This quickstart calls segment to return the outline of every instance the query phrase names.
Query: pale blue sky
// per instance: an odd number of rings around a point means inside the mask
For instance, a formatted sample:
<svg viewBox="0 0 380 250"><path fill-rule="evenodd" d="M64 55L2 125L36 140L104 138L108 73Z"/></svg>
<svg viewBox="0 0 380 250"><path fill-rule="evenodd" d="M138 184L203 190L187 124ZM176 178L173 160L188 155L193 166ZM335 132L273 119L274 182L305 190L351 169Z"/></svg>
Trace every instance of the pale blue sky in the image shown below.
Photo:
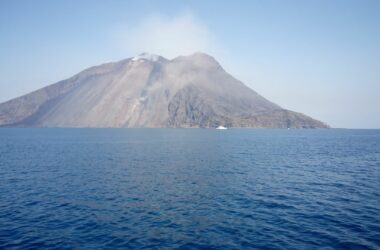
<svg viewBox="0 0 380 250"><path fill-rule="evenodd" d="M270 100L286 108L301 112L323 121L335 127L360 128L380 128L380 1L359 0L355 1L344 0L286 1L97 1L35 1L1 0L0 8L0 103L7 100L69 77L87 67L106 62L123 59L144 51L158 53L170 58L180 54L189 54L195 51L204 51L214 56L227 71Z"/></svg>

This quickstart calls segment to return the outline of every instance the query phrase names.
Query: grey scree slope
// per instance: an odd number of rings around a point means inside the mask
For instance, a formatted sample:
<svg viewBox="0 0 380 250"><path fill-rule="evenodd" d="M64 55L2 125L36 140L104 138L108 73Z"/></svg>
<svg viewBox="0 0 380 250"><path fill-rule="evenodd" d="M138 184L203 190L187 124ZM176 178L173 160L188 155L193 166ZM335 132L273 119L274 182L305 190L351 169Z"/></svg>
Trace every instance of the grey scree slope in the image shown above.
<svg viewBox="0 0 380 250"><path fill-rule="evenodd" d="M0 104L0 126L37 127L216 127L220 125L228 127L277 128L327 128L326 124L299 113L286 110L264 98L227 73L212 56L201 53L197 53L189 56L181 56L171 60L158 56L146 54L113 63L109 63L87 69L70 78L51 85L25 95Z"/></svg>

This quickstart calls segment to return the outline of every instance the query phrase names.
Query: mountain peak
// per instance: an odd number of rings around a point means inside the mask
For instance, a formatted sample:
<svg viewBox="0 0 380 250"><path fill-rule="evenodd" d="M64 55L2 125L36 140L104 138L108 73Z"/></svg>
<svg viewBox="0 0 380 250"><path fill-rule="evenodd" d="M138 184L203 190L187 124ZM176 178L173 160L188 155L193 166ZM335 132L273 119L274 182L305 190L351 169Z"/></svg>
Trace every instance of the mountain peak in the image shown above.
<svg viewBox="0 0 380 250"><path fill-rule="evenodd" d="M218 61L213 57L205 53L201 52L197 52L186 56L179 56L173 59L172 62L174 62L185 63L194 67L207 70L212 69L218 69L222 68Z"/></svg>
<svg viewBox="0 0 380 250"><path fill-rule="evenodd" d="M158 55L145 52L143 53L142 53L132 58L132 62L133 61L145 60L154 62L159 60L161 57L162 59L162 57Z"/></svg>
<svg viewBox="0 0 380 250"><path fill-rule="evenodd" d="M215 58L208 54L203 52L196 52L189 55L182 55L175 58L172 60L179 60L188 59L198 61L202 61L217 62ZM163 59L168 60L163 57L159 55L151 53L145 52L144 52L132 57L131 61L137 61L141 60L155 62L160 60Z"/></svg>
<svg viewBox="0 0 380 250"><path fill-rule="evenodd" d="M210 55L204 52L200 52L200 51L194 53L188 56L193 57L201 57L205 58L214 59L215 61L214 57L213 57Z"/></svg>
<svg viewBox="0 0 380 250"><path fill-rule="evenodd" d="M199 59L208 60L212 60L216 61L214 57L211 56L206 53L202 52L194 52L194 53L184 56L186 55L183 55L179 56L173 59L173 60L180 59L185 59L183 58L190 59L188 58L193 59Z"/></svg>

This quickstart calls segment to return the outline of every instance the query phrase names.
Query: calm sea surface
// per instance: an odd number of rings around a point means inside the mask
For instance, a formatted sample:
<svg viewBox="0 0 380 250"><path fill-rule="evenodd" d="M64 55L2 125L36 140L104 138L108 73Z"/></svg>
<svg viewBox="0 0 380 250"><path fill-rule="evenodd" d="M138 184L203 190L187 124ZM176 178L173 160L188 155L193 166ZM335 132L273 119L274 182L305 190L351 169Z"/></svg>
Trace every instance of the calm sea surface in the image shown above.
<svg viewBox="0 0 380 250"><path fill-rule="evenodd" d="M288 130L232 129L223 131L211 129L4 129L0 130L0 248L95 248L99 249L130 248L232 249L252 248L279 249L318 249L322 248L361 249L380 249L380 130Z"/></svg>

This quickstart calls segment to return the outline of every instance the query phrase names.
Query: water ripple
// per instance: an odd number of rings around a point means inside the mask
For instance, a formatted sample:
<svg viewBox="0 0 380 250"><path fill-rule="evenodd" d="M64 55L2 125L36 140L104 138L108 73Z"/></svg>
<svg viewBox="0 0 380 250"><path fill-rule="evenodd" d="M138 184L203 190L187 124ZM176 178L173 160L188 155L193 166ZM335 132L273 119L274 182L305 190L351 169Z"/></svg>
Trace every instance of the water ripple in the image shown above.
<svg viewBox="0 0 380 250"><path fill-rule="evenodd" d="M380 249L380 130L255 130L233 129L222 132L211 130L151 129L0 129L0 249L17 248L25 249L40 248L119 248L234 249L251 248L260 249Z"/></svg>

